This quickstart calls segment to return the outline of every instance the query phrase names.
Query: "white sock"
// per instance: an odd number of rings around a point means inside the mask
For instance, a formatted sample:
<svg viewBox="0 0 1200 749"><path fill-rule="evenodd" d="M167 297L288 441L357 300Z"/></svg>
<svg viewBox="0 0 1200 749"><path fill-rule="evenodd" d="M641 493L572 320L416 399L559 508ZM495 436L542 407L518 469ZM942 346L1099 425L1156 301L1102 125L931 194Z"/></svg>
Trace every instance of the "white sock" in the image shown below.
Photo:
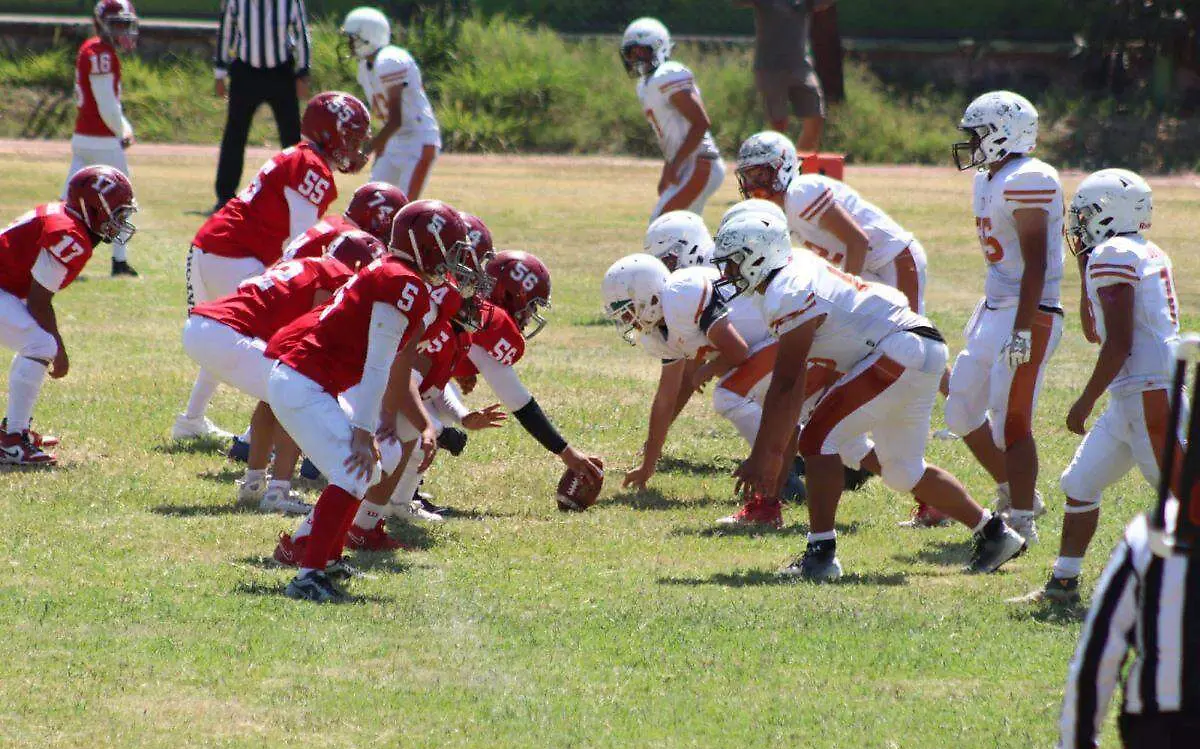
<svg viewBox="0 0 1200 749"><path fill-rule="evenodd" d="M29 358L19 355L14 358L10 369L9 382L9 398L6 415L9 433L19 433L28 428L34 406L47 375L48 369L47 365Z"/></svg>
<svg viewBox="0 0 1200 749"><path fill-rule="evenodd" d="M238 438L243 442L247 443L247 444L251 443L251 437L252 435L251 428L248 426L243 434Z"/></svg>
<svg viewBox="0 0 1200 749"><path fill-rule="evenodd" d="M975 527L972 528L973 533L977 533L981 532L988 522L992 519L993 515L989 509L982 509L982 517Z"/></svg>
<svg viewBox="0 0 1200 749"><path fill-rule="evenodd" d="M189 419L199 419L204 417L207 408L219 385L219 381L204 369L201 368L198 374L189 398L185 413L185 417Z"/></svg>
<svg viewBox="0 0 1200 749"><path fill-rule="evenodd" d="M814 533L810 532L807 535L807 539L808 543L836 540L837 536L836 530L830 530L832 531Z"/></svg>
<svg viewBox="0 0 1200 749"><path fill-rule="evenodd" d="M353 522L355 527L365 530L372 530L384 516L387 511L387 506L376 505L363 500L360 504Z"/></svg>
<svg viewBox="0 0 1200 749"><path fill-rule="evenodd" d="M268 482L267 490L269 491L275 489L281 489L284 494L288 493L290 490L290 480L276 480L274 479Z"/></svg>
<svg viewBox="0 0 1200 749"><path fill-rule="evenodd" d="M1010 486L1008 482L1005 482L997 484L997 492L1002 495L1006 497L1010 497Z"/></svg>
<svg viewBox="0 0 1200 749"><path fill-rule="evenodd" d="M251 484L265 479L267 474L266 469L258 470L246 469L243 479L243 482L247 484Z"/></svg>
<svg viewBox="0 0 1200 749"><path fill-rule="evenodd" d="M389 505L406 505L410 502L422 479L422 474L417 472L419 461L419 455L413 455L402 476L389 500Z"/></svg>
<svg viewBox="0 0 1200 749"><path fill-rule="evenodd" d="M1058 556L1055 562L1052 571L1052 575L1057 578L1077 578L1081 573L1083 557L1070 557Z"/></svg>
<svg viewBox="0 0 1200 749"><path fill-rule="evenodd" d="M293 543L311 534L313 526L313 513L310 511L302 520L298 528L292 535Z"/></svg>
<svg viewBox="0 0 1200 749"><path fill-rule="evenodd" d="M1014 524L1023 524L1032 521L1034 518L1034 512L1031 510L1019 510L1015 508L1010 511L1010 517Z"/></svg>
<svg viewBox="0 0 1200 749"><path fill-rule="evenodd" d="M114 242L112 245L112 257L114 261L122 262L127 260L127 244Z"/></svg>

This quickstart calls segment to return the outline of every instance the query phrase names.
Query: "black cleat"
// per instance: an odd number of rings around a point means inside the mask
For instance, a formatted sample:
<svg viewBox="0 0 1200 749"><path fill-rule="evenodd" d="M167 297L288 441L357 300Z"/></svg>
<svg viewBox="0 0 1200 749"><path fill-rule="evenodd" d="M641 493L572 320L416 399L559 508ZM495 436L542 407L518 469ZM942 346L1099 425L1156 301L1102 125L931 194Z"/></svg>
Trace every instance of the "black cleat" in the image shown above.
<svg viewBox="0 0 1200 749"><path fill-rule="evenodd" d="M116 277L121 276L138 277L139 273L126 261L113 259L111 267L111 276Z"/></svg>
<svg viewBox="0 0 1200 749"><path fill-rule="evenodd" d="M288 585L284 594L293 599L310 601L318 603L338 603L346 601L349 597L346 593L336 586L326 573L319 571L313 571L297 575Z"/></svg>
<svg viewBox="0 0 1200 749"><path fill-rule="evenodd" d="M999 516L994 516L985 527L975 535L975 544L971 559L964 571L974 573L991 573L1010 560L1020 555L1026 548L1026 543L1022 536L1007 526Z"/></svg>
<svg viewBox="0 0 1200 749"><path fill-rule="evenodd" d="M843 570L839 560L836 556L836 541L809 542L803 555L779 572L782 576L793 577L813 582L832 582L837 580L841 577Z"/></svg>

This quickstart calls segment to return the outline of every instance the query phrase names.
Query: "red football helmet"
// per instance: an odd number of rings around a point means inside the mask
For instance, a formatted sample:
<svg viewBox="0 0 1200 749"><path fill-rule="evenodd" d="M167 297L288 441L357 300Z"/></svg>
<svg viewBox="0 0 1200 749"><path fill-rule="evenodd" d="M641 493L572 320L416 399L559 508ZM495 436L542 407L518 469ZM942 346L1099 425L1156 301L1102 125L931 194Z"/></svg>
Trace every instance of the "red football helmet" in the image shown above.
<svg viewBox="0 0 1200 749"><path fill-rule="evenodd" d="M466 227L454 208L438 200L418 200L407 204L397 213L393 223L389 248L392 253L434 282L446 276L451 270L449 259L459 244L466 245Z"/></svg>
<svg viewBox="0 0 1200 749"><path fill-rule="evenodd" d="M129 52L135 49L138 36L138 17L131 0L99 0L94 9L93 18L99 36L124 51Z"/></svg>
<svg viewBox="0 0 1200 749"><path fill-rule="evenodd" d="M484 272L485 267L495 253L490 231L481 219L475 215L460 211L459 215L467 229L467 240L464 246L450 258L451 268L460 284L460 289L464 297L469 298L477 295L483 298L489 297L492 289L491 277Z"/></svg>
<svg viewBox="0 0 1200 749"><path fill-rule="evenodd" d="M90 166L73 173L68 182L66 205L68 210L82 220L90 232L106 242L128 242L136 230L130 219L138 209L129 177L112 166Z"/></svg>
<svg viewBox="0 0 1200 749"><path fill-rule="evenodd" d="M389 183L374 181L360 186L354 193L344 215L360 228L385 243L389 240L393 221L397 212L409 202L407 197L403 191Z"/></svg>
<svg viewBox="0 0 1200 749"><path fill-rule="evenodd" d="M375 259L381 257L386 251L386 246L378 239L367 232L359 230L347 230L334 239L327 250L327 254L339 260L353 271L357 272Z"/></svg>
<svg viewBox="0 0 1200 749"><path fill-rule="evenodd" d="M353 173L361 170L366 163L363 149L371 134L370 115L364 104L351 94L336 91L319 93L308 102L301 123L301 134L314 144L341 173Z"/></svg>
<svg viewBox="0 0 1200 749"><path fill-rule="evenodd" d="M547 321L538 311L539 306L550 307L551 280L548 268L533 254L521 251L503 250L496 254L487 264L485 270L492 280L493 286L490 296L491 301L508 312L521 329L527 339L531 339L545 327ZM535 325L532 331L525 332L531 322Z"/></svg>

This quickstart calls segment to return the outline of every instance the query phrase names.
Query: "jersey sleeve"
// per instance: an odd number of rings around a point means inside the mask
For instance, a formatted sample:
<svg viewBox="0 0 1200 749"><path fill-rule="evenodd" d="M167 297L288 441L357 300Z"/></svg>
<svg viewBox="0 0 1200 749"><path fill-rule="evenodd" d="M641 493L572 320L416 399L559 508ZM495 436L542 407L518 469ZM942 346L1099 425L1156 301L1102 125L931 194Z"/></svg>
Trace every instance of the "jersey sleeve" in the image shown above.
<svg viewBox="0 0 1200 749"><path fill-rule="evenodd" d="M407 87L411 84L416 66L412 60L400 55L387 55L381 57L376 64L375 73L383 91L388 92L398 87ZM416 76L419 85L419 72Z"/></svg>
<svg viewBox="0 0 1200 749"><path fill-rule="evenodd" d="M1003 199L1005 208L1009 213L1023 209L1039 208L1049 211L1055 202L1060 199L1062 189L1056 171L1048 167L1018 171L1005 179L1003 187Z"/></svg>
<svg viewBox="0 0 1200 749"><path fill-rule="evenodd" d="M803 225L817 227L822 217L834 203L834 194L831 187L819 180L807 179L802 175L796 175L790 184L786 199L786 213L790 224L795 225L798 220Z"/></svg>
<svg viewBox="0 0 1200 749"><path fill-rule="evenodd" d="M1103 244L1091 252L1087 265L1087 280L1089 285L1095 289L1113 285L1126 284L1135 284L1140 280L1141 272L1140 266L1141 260L1133 250L1120 248L1112 244Z"/></svg>
<svg viewBox="0 0 1200 749"><path fill-rule="evenodd" d="M764 309L765 317L771 334L776 337L780 337L813 319L825 313L824 306L816 293L806 287L789 284L782 288L769 290Z"/></svg>
<svg viewBox="0 0 1200 749"><path fill-rule="evenodd" d="M654 84L664 99L670 99L675 93L693 91L695 87L695 79L691 71L683 64L669 62L660 67L655 77Z"/></svg>
<svg viewBox="0 0 1200 749"><path fill-rule="evenodd" d="M696 277L670 283L664 294L663 301L664 318L671 332L697 329L705 335L714 323L724 317L728 312L725 298L716 288L711 279Z"/></svg>
<svg viewBox="0 0 1200 749"><path fill-rule="evenodd" d="M491 318L481 330L472 333L472 344L482 349L493 359L503 365L512 366L523 357L526 343L524 338L510 316L495 308L490 314Z"/></svg>

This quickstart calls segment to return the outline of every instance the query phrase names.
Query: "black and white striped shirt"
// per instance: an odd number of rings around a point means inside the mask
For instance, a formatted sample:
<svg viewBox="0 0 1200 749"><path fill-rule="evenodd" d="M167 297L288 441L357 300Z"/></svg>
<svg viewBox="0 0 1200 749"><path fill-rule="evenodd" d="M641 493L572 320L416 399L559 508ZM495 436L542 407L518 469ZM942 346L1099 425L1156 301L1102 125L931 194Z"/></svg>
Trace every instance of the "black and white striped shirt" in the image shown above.
<svg viewBox="0 0 1200 749"><path fill-rule="evenodd" d="M307 24L307 14L303 0L223 0L218 36L217 50L214 62L218 77L222 77L234 60L239 60L255 68L274 68L292 60L298 76L307 75L310 62L310 37Z"/></svg>
<svg viewBox="0 0 1200 749"><path fill-rule="evenodd" d="M1123 713L1137 715L1176 713L1200 715L1200 553L1162 557L1152 554L1146 515L1137 517L1128 527L1099 582L1075 654L1071 662L1060 723L1060 747L1067 749L1091 749L1098 745L1099 732L1123 664L1134 649L1125 674ZM1178 503L1168 504L1168 525L1173 525Z"/></svg>

